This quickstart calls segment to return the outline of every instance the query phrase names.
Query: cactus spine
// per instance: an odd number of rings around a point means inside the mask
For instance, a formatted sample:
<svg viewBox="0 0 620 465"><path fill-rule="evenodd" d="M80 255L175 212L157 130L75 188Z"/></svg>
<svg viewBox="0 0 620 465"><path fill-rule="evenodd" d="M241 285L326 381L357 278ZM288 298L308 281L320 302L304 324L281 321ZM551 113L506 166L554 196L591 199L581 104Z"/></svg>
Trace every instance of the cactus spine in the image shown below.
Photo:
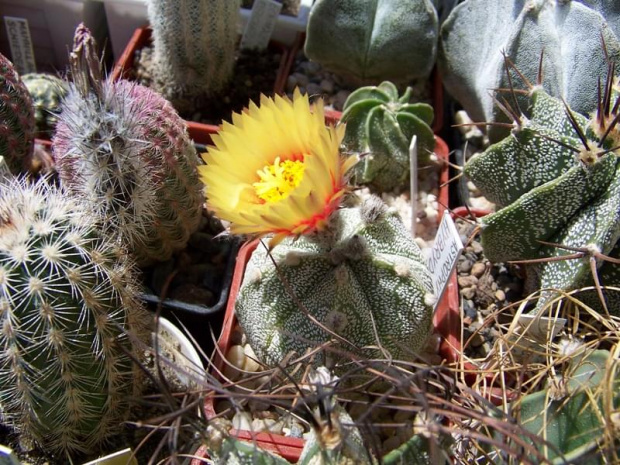
<svg viewBox="0 0 620 465"><path fill-rule="evenodd" d="M39 137L49 138L53 132L57 121L62 99L66 96L68 89L67 83L54 75L37 73L29 73L22 76L22 80L33 100L37 135Z"/></svg>
<svg viewBox="0 0 620 465"><path fill-rule="evenodd" d="M128 411L129 397L137 393L139 387L128 352L132 351L128 331L143 339L148 317L139 302L132 264L117 246L102 236L87 207L65 194L42 178L35 183L13 180L0 186L0 407L3 421L52 452L73 457L92 452L118 430Z"/></svg>
<svg viewBox="0 0 620 465"><path fill-rule="evenodd" d="M548 95L539 85L529 88L528 118L515 109L510 110L515 119L511 135L470 160L465 167L465 174L487 198L501 207L498 211L482 219L482 245L490 261L524 260L568 257L578 249L584 252L581 258L548 261L531 266L533 276L538 276L541 288L569 291L593 284L591 256L606 281L602 285L619 285L620 279L619 266L601 258L605 255L615 255L620 234L620 165L617 152L620 140L617 124L618 94L614 89L612 65L595 114L590 120L573 112L561 101ZM538 310L558 293L553 291L544 291L538 303ZM617 299L610 290L608 295L615 303L607 308L614 313L620 313Z"/></svg>
<svg viewBox="0 0 620 465"><path fill-rule="evenodd" d="M237 28L240 5L240 0L149 0L147 4L149 21L153 31L154 51L153 87L168 99L203 96L218 92L227 84L233 71L238 32Z"/></svg>
<svg viewBox="0 0 620 465"><path fill-rule="evenodd" d="M249 260L236 304L236 314L251 346L259 359L271 366L277 365L291 352L301 355L336 337L343 349L372 357L388 354L395 358L408 358L424 345L430 332L433 301L431 279L421 252L395 212L390 212L380 199L374 197L359 207L340 209L330 217L330 226L325 234L286 239L270 250L278 269L260 245ZM325 365L324 355L317 355L314 362ZM371 349L361 349L369 346L382 348L383 352ZM328 357L331 365L337 361ZM335 336L324 328L336 332Z"/></svg>
<svg viewBox="0 0 620 465"><path fill-rule="evenodd" d="M203 202L202 187L197 174L197 155L182 120L167 101L150 89L127 81L101 81L97 67L98 62L90 36L85 29L77 29L76 47L71 59L74 81L65 100L53 142L53 148L61 181L68 191L85 199L102 216L111 228L120 232L138 261L142 265L158 260L167 260L175 250L182 249L198 225Z"/></svg>
<svg viewBox="0 0 620 465"><path fill-rule="evenodd" d="M377 86L369 86L360 88L351 93L345 103L341 120L347 125L343 143L346 150L365 154L361 162L355 168L355 181L360 184L369 184L381 192L386 192L402 185L408 177L410 164L409 145L414 134L418 137L418 156L421 162L428 162L435 145L434 135L430 126L434 116L433 107L423 103L410 103L411 88L408 87L404 94L399 98L397 88L393 83L386 81Z"/></svg>
<svg viewBox="0 0 620 465"><path fill-rule="evenodd" d="M0 54L0 154L11 172L15 174L24 171L24 160L32 155L34 148L35 122L33 105L32 100L24 84L20 78L13 65L7 58Z"/></svg>
<svg viewBox="0 0 620 465"><path fill-rule="evenodd" d="M430 0L418 0L410 2L404 2L397 0L316 0L309 15L304 53L312 60L320 63L326 68L344 77L357 84L377 84L384 80L404 82L417 78L426 79L434 66L437 48L438 33L438 19L436 10Z"/></svg>

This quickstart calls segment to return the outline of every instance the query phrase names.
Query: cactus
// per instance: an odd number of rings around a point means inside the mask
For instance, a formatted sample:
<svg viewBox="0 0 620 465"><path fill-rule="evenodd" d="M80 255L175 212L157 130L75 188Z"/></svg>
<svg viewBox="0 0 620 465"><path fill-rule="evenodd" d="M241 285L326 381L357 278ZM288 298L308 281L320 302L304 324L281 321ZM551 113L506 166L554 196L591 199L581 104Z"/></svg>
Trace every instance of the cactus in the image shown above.
<svg viewBox="0 0 620 465"><path fill-rule="evenodd" d="M145 340L148 318L139 301L133 266L121 249L100 234L98 225L90 214L89 208L41 178L35 183L15 179L0 186L0 406L3 423L13 426L22 434L54 453L74 457L94 452L115 433L128 412L129 397L137 393L140 384L135 377L131 354L130 332L140 340Z"/></svg>
<svg viewBox="0 0 620 465"><path fill-rule="evenodd" d="M121 233L140 265L170 258L173 252L184 248L191 234L199 225L203 200L202 189L196 169L198 158L182 120L167 101L150 89L127 81L101 81L93 45L88 30L78 28L71 64L74 81L64 102L53 141L53 149L61 182L70 193L81 196L90 203L92 209L104 217L110 228Z"/></svg>
<svg viewBox="0 0 620 465"><path fill-rule="evenodd" d="M578 289L593 283L590 257L595 258L597 267L605 266L605 276L610 280L601 284L614 285L620 283L617 264L606 263L603 256L611 254L620 237L620 166L616 152L620 144L620 133L617 126L618 94L614 89L612 65L596 113L590 120L573 112L561 101L548 95L540 85L531 87L528 92L530 119L514 109L510 110L515 118L511 135L471 159L465 166L465 174L488 199L500 207L498 211L482 219L481 242L486 256L492 261L546 259L532 267L532 273L538 277L541 287L567 291ZM545 290L538 302L538 310L558 293ZM575 248L583 250L581 258L557 260L561 256L567 257L575 252ZM619 314L620 308L616 307L609 310Z"/></svg>
<svg viewBox="0 0 620 465"><path fill-rule="evenodd" d="M494 122L503 120L502 112L494 104L493 89L510 88L510 78L504 71L504 54L510 57L521 73L531 82L535 82L542 57L545 90L552 96L564 99L575 112L586 114L595 111L597 105L596 94L591 90L596 88L598 77L607 67L608 59L618 61L620 57L620 42L601 15L590 6L574 1L522 0L469 0L456 6L441 27L438 57L438 63L446 90L461 104L474 121ZM489 133L492 142L500 140L507 133L495 126ZM600 46L603 40L606 50ZM616 17L607 21L617 21Z"/></svg>
<svg viewBox="0 0 620 465"><path fill-rule="evenodd" d="M571 358L561 379L549 384L545 389L525 396L512 407L518 411L520 423L529 431L544 438L548 443L544 446L532 442L533 447L538 448L551 463L576 463L593 464L604 463L597 455L599 449L605 447L605 420L608 418L606 412L613 411L620 405L620 380L617 363L608 350L589 350L587 353Z"/></svg>
<svg viewBox="0 0 620 465"><path fill-rule="evenodd" d="M395 358L409 358L424 345L430 332L433 301L431 279L421 252L396 213L391 211L375 196L359 207L340 209L330 217L328 230L315 236L302 236L295 240L287 238L270 250L277 266L262 246L256 249L248 263L236 304L236 315L257 357L270 366L278 365L291 351L301 356L309 349L313 349L330 340L338 340L342 349L371 357L389 354ZM325 364L324 355L317 354L314 362ZM381 347L380 351L366 348Z"/></svg>
<svg viewBox="0 0 620 465"><path fill-rule="evenodd" d="M66 82L59 78L51 74L29 73L21 77L33 100L36 128L38 137L50 138L50 136L53 132L56 124L61 102L68 92L68 86Z"/></svg>
<svg viewBox="0 0 620 465"><path fill-rule="evenodd" d="M25 86L13 65L7 58L0 54L0 152L9 170L16 175L24 170L24 160L32 155L34 148L35 120L32 100Z"/></svg>
<svg viewBox="0 0 620 465"><path fill-rule="evenodd" d="M153 88L169 99L198 97L215 93L223 89L230 79L233 71L238 33L237 28L240 0L148 0L148 16L152 30L154 50L153 65Z"/></svg>
<svg viewBox="0 0 620 465"><path fill-rule="evenodd" d="M418 78L426 79L434 66L437 48L438 32L438 19L436 11L430 0L418 0L411 2L404 2L397 0L317 0L311 9L306 32L305 53L307 57L358 85L377 84L384 80L403 82Z"/></svg>
<svg viewBox="0 0 620 465"><path fill-rule="evenodd" d="M435 146L433 131L430 127L434 114L432 106L422 103L410 103L411 87L399 98L397 88L393 83L386 81L377 86L362 87L352 92L345 103L341 121L347 124L343 143L346 150L366 154L355 170L355 181L360 184L369 184L380 191L385 192L402 185L408 177L410 164L409 145L414 134L418 136L418 154L420 162L427 162Z"/></svg>

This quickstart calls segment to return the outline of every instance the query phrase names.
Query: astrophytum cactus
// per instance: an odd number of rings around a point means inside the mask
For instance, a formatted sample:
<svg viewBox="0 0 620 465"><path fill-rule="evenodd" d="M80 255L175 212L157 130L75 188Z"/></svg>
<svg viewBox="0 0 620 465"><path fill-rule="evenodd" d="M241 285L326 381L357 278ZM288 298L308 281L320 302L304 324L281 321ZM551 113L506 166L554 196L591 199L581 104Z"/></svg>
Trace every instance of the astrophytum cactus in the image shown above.
<svg viewBox="0 0 620 465"><path fill-rule="evenodd" d="M594 284L598 277L601 285L616 286L620 283L619 266L605 257L617 254L617 244L620 237L620 166L618 159L620 140L618 108L620 104L613 76L613 66L609 66L607 82L600 85L598 108L591 120L571 110L564 102L548 95L540 85L531 85L527 91L530 117L526 117L514 107L508 111L514 118L511 134L468 162L465 167L465 174L489 200L497 204L498 211L483 218L481 238L486 257L495 262L529 260L540 261L531 266L531 276L538 276L540 288L546 289L538 303L539 309L558 293L551 290L570 291ZM610 312L620 313L614 291L608 291L606 297Z"/></svg>
<svg viewBox="0 0 620 465"><path fill-rule="evenodd" d="M33 73L29 73L22 76L22 80L33 100L36 126L38 137L44 137L49 139L54 131L62 99L65 97L68 91L68 83L60 78L51 74Z"/></svg>
<svg viewBox="0 0 620 465"><path fill-rule="evenodd" d="M84 28L77 31L74 50L71 56L73 83L64 101L53 141L53 149L61 182L68 192L81 197L90 204L93 211L103 217L110 230L118 230L141 265L170 258L173 252L184 248L190 236L197 228L200 220L203 200L202 189L196 169L198 158L183 121L168 102L149 88L127 81L102 81L92 39Z"/></svg>
<svg viewBox="0 0 620 465"><path fill-rule="evenodd" d="M272 249L269 256L265 247L259 245L249 261L236 303L236 314L252 348L260 360L270 366L277 366L290 352L300 356L332 339L343 350L368 356L387 356L411 359L425 344L430 333L434 300L430 273L420 250L396 213L390 210L375 196L358 207L342 208L331 216L326 231L313 235L286 239ZM316 354L315 363L333 365L337 358L332 351Z"/></svg>
<svg viewBox="0 0 620 465"><path fill-rule="evenodd" d="M115 433L127 416L131 398L139 392L139 374L131 359L139 353L132 347L132 340L144 340L149 318L139 302L133 264L119 246L99 234L99 226L86 206L41 178L36 183L15 179L0 185L0 411L2 422L63 460L94 452Z"/></svg>

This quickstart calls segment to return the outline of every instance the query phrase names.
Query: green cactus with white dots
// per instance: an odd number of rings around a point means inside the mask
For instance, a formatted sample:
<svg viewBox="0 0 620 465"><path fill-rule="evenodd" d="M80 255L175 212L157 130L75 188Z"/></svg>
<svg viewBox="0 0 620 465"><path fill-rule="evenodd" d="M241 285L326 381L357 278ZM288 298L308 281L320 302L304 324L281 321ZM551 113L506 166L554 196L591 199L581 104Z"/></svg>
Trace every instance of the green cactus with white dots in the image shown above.
<svg viewBox="0 0 620 465"><path fill-rule="evenodd" d="M62 99L67 95L69 86L67 82L56 76L50 74L36 73L23 74L22 79L33 100L37 137L49 139L53 132L57 121L61 106Z"/></svg>
<svg viewBox="0 0 620 465"><path fill-rule="evenodd" d="M330 340L336 341L342 349L367 356L387 356L409 359L424 346L430 333L434 298L430 273L420 250L396 213L390 210L375 196L358 207L342 208L332 215L328 229L318 235L286 239L272 249L269 256L262 245L258 246L248 263L236 304L236 315L256 355L267 365L275 366L292 352L300 356ZM315 362L331 366L339 361L331 358L330 351L316 356Z"/></svg>
<svg viewBox="0 0 620 465"><path fill-rule="evenodd" d="M413 136L417 136L417 145L418 159L420 163L427 163L435 146L434 134L430 126L434 117L433 107L424 103L410 103L412 90L409 86L400 97L397 88L392 82L386 81L377 86L368 86L359 88L350 94L344 105L341 121L347 125L343 142L345 150L365 154L355 169L355 183L369 185L383 193L402 186L408 177L410 169L410 160L409 147Z"/></svg>
<svg viewBox="0 0 620 465"><path fill-rule="evenodd" d="M68 463L73 458L98 452L101 446L115 434L128 413L131 397L139 393L139 374L129 354L137 355L132 346L132 336L144 341L149 317L140 304L134 267L117 245L101 235L86 206L41 178L35 183L15 178L0 185L0 411L2 422L15 428L23 438L28 438Z"/></svg>
<svg viewBox="0 0 620 465"><path fill-rule="evenodd" d="M620 282L620 267L603 256L617 255L620 235L620 165L618 158L620 143L620 129L617 125L618 100L617 81L613 79L613 67L610 67L607 81L599 86L603 89L597 112L589 118L571 111L564 102L547 94L540 85L533 85L528 89L529 117L525 117L516 107L510 110L514 118L511 134L472 159L465 166L465 175L478 187L485 197L497 205L499 211L482 218L481 240L486 256L492 261L500 262L538 259L542 261L529 267L532 276L537 277L539 288L570 291L595 284L592 266L594 262L602 285L617 286ZM605 295L607 309L620 315L618 294L610 291ZM536 309L541 308L559 293L544 289ZM580 257L569 259L576 252Z"/></svg>

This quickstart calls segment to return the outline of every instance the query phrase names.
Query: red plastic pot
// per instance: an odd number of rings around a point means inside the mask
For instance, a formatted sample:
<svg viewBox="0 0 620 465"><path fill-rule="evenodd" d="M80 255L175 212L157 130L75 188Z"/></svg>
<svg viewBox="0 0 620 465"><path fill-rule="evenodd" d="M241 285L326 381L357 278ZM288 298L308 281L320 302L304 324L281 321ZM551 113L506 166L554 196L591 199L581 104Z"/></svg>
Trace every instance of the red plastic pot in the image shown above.
<svg viewBox="0 0 620 465"><path fill-rule="evenodd" d="M443 127L444 114L443 87L441 76L436 66L432 70L430 78L431 92L431 103L434 110L434 119L431 128L435 134L439 134ZM305 43L306 33L301 31L298 35L292 47L287 66L287 75L284 81L284 86L289 72L293 70L294 62L299 51L303 49ZM334 110L326 110L325 115L328 123L335 124L341 119L342 112Z"/></svg>
<svg viewBox="0 0 620 465"><path fill-rule="evenodd" d="M113 68L110 78L115 79L127 78L129 72L134 66L135 55L136 51L151 44L151 29L148 27L141 27L136 30L127 45L124 51ZM281 56L279 67L277 71L273 92L276 94L282 94L284 90L289 71L287 67L291 62L289 58L290 53L290 49L281 43L271 41L269 47L280 52ZM219 126L190 121L186 121L190 137L197 143L202 144L208 144L212 142L209 135L217 131Z"/></svg>
<svg viewBox="0 0 620 465"><path fill-rule="evenodd" d="M457 285L455 277L445 292L433 318L433 324L436 331L440 334L442 339L438 353L449 363L456 362L459 358L461 345L460 340L460 316ZM259 244L258 239L243 244L238 254L229 298L225 313L222 331L217 343L218 354L226 354L231 346L231 336L236 325L235 306L236 297L241 285L246 265L253 251ZM231 434L241 439L254 442L260 447L275 453L294 463L299 457L305 443L303 439L286 437L282 435L267 433L259 433L243 430L232 430ZM448 187L449 171L448 158L449 154L447 144L437 136L435 152L440 160L444 161L439 177L438 216L440 220L448 204ZM214 405L214 397L208 396L205 403L205 414L208 419L216 416ZM215 372L223 372L224 362L220 356L216 355L214 362ZM206 449L202 447L194 454L199 457L206 457ZM200 459L194 459L191 465L201 465Z"/></svg>

